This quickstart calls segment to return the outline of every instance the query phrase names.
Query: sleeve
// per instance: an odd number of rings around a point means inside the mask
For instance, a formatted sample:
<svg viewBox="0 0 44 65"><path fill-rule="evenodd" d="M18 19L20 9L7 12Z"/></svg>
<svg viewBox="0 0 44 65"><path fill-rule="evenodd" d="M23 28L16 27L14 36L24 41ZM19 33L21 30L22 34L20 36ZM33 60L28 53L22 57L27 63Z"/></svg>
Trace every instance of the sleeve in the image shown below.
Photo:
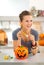
<svg viewBox="0 0 44 65"><path fill-rule="evenodd" d="M12 34L12 39L14 40L18 40L17 36L17 32L15 30Z"/></svg>
<svg viewBox="0 0 44 65"><path fill-rule="evenodd" d="M35 32L35 41L38 41L39 36L38 38L38 32Z"/></svg>

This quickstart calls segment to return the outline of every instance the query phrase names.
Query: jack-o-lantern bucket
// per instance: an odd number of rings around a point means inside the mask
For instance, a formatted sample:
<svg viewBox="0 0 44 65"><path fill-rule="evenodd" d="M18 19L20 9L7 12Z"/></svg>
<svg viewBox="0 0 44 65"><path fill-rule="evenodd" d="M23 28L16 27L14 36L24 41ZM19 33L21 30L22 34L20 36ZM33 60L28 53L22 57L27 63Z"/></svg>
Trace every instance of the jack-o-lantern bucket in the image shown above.
<svg viewBox="0 0 44 65"><path fill-rule="evenodd" d="M15 50L14 52L17 59L24 59L28 57L28 49L26 47L22 46L18 46Z"/></svg>

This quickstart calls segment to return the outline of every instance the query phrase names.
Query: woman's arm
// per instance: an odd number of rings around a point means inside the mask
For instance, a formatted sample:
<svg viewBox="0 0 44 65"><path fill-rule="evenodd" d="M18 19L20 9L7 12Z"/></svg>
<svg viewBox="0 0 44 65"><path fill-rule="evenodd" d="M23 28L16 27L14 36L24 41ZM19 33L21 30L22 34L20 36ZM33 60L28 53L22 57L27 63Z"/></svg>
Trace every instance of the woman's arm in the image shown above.
<svg viewBox="0 0 44 65"><path fill-rule="evenodd" d="M13 40L13 45L15 51L16 47L21 46L21 34L20 30L17 34L17 38L19 38L17 40Z"/></svg>
<svg viewBox="0 0 44 65"><path fill-rule="evenodd" d="M16 47L21 46L21 41L19 40L13 40L13 47L15 51Z"/></svg>
<svg viewBox="0 0 44 65"><path fill-rule="evenodd" d="M35 41L35 37L31 34L29 38L32 42L32 46L31 51L34 56L38 51L38 43L39 42Z"/></svg>

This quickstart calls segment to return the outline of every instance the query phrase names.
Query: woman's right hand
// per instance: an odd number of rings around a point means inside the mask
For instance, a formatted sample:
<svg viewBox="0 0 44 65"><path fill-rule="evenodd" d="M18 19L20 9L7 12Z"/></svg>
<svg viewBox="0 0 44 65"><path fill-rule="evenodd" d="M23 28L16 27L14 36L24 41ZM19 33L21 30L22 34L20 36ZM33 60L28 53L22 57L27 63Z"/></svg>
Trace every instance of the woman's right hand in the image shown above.
<svg viewBox="0 0 44 65"><path fill-rule="evenodd" d="M21 46L21 32L20 30L17 34L18 42L17 40L18 46Z"/></svg>
<svg viewBox="0 0 44 65"><path fill-rule="evenodd" d="M21 40L21 32L20 30L17 34L18 41L19 40Z"/></svg>

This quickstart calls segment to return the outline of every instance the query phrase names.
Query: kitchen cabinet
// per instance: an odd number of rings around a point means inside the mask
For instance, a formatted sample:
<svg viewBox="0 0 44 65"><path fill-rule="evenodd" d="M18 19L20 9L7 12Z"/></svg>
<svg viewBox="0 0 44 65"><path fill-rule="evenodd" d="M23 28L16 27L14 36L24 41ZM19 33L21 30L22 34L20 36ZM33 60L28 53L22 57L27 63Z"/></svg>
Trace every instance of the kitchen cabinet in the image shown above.
<svg viewBox="0 0 44 65"><path fill-rule="evenodd" d="M0 16L0 28L6 30L11 30L12 27L15 26L16 22L20 21L19 20L18 16Z"/></svg>

